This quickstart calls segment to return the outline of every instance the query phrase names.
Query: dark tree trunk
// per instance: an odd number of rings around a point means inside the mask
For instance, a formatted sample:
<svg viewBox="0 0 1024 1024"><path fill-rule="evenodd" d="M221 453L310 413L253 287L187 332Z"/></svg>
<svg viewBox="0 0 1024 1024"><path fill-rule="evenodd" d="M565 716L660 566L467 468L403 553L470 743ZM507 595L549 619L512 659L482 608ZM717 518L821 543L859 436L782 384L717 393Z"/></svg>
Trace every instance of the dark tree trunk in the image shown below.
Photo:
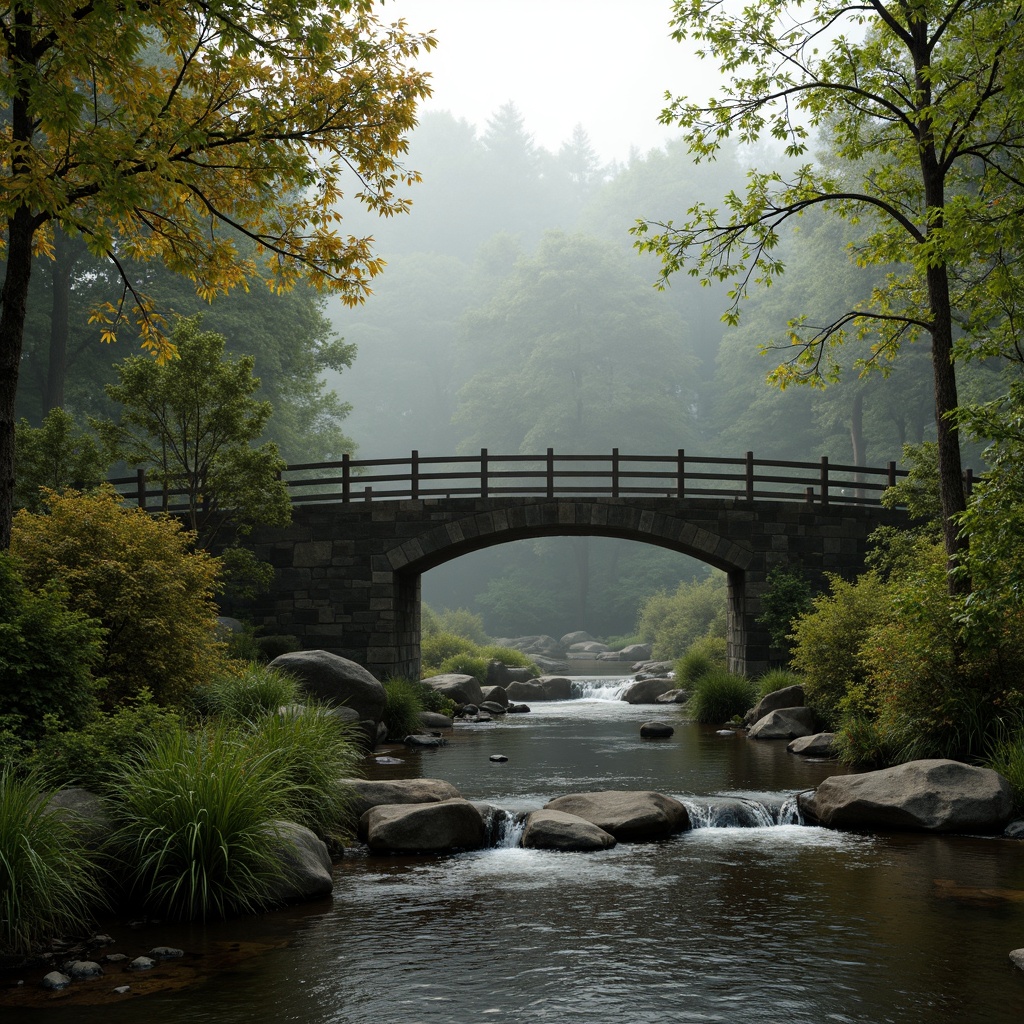
<svg viewBox="0 0 1024 1024"><path fill-rule="evenodd" d="M6 271L0 297L0 550L7 550L10 545L14 503L15 469L15 404L22 351L29 282L32 264L32 242L37 222L27 207L21 207L8 219Z"/></svg>

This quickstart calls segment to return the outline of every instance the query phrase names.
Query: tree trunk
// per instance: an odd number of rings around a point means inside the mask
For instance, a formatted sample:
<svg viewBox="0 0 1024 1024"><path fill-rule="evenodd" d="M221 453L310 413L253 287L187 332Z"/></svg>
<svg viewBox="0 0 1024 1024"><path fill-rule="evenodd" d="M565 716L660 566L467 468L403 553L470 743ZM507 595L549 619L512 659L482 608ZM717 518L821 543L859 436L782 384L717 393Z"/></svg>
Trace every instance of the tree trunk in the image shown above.
<svg viewBox="0 0 1024 1024"><path fill-rule="evenodd" d="M51 264L51 282L52 286L49 352L46 383L42 403L44 416L55 408L63 408L65 403L65 383L67 374L71 278L76 256L71 241L58 226L54 228L55 257Z"/></svg>
<svg viewBox="0 0 1024 1024"><path fill-rule="evenodd" d="M15 404L22 351L29 282L32 264L32 241L37 221L26 207L21 207L8 219L6 272L0 296L0 550L7 550L10 545L14 503L15 469Z"/></svg>

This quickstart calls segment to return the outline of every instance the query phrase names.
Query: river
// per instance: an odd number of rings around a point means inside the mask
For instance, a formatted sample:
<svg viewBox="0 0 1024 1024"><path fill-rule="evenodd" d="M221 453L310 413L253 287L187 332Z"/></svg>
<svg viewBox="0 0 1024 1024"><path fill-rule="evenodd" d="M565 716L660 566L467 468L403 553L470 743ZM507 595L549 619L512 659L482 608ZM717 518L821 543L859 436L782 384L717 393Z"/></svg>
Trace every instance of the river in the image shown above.
<svg viewBox="0 0 1024 1024"><path fill-rule="evenodd" d="M385 777L431 776L451 781L470 799L490 802L507 813L506 846L448 857L383 858L352 850L338 867L331 901L208 928L142 930L136 943L173 941L209 958L230 948L261 949L259 955L222 958L214 974L185 989L101 1008L51 1006L23 1019L112 1024L140 1019L205 1024L292 1021L308 1024L476 1024L480 1022L628 1022L632 1024L891 1022L902 1024L1018 1024L1024 1017L1024 974L1009 964L1008 951L1024 946L1024 845L1000 838L846 834L794 823L791 797L841 768L788 755L783 743L753 741L686 722L678 708L634 707L613 699L608 681L580 684L591 697L536 705L530 715L504 717L491 725L458 726L448 747L434 751L386 750L399 764L370 763L370 774ZM583 855L528 851L514 846L514 817L566 792L603 788L656 789L685 801L699 827L666 841ZM640 741L639 725L654 717L675 722L676 734L667 741ZM738 809L755 827L722 827ZM488 761L495 752L509 757L505 764Z"/></svg>

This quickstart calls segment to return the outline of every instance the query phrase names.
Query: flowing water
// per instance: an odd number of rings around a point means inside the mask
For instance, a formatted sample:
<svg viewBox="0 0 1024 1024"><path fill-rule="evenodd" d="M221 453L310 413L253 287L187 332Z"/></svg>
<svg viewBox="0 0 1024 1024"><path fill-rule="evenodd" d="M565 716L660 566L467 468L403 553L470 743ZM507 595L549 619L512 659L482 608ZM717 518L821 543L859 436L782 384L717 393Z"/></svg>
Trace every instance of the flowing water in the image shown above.
<svg viewBox="0 0 1024 1024"><path fill-rule="evenodd" d="M458 726L449 746L435 751L386 750L399 764L370 763L370 774L382 777L429 776L451 780L469 799L491 803L499 837L491 849L447 857L385 858L352 851L338 867L331 901L217 927L152 931L152 942L172 941L210 957L244 937L260 955L222 959L220 969L196 986L100 1009L52 1005L43 1016L81 1024L145 1020L210 1023L293 1021L303 1024L476 1024L480 1022L659 1022L999 1024L1024 1020L1024 974L1010 964L1007 953L1024 945L1024 845L999 838L846 834L800 824L793 796L841 769L787 755L783 743L763 743L687 723L678 708L632 707L614 699L616 684L603 681L579 685L580 700L535 705L530 715L507 716L490 725ZM669 840L584 855L524 850L516 846L523 814L559 794L604 788L657 789L687 803L695 828ZM639 725L653 718L672 721L677 733L666 741L640 741ZM488 761L494 752L508 756L506 764Z"/></svg>

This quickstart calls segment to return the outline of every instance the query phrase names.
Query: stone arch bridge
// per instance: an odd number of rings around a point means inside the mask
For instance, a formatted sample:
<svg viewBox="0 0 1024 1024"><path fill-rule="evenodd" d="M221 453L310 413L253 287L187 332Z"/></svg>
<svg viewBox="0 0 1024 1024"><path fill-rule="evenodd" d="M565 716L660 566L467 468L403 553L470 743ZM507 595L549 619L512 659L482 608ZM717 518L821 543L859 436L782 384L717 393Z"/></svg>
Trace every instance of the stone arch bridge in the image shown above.
<svg viewBox="0 0 1024 1024"><path fill-rule="evenodd" d="M323 648L366 666L377 677L420 676L420 576L431 568L483 547L529 538L580 535L614 537L656 545L695 557L725 572L728 578L728 655L731 670L754 675L769 666L769 637L758 621L768 570L779 565L798 565L816 584L827 571L850 577L863 568L869 534L878 524L905 525L906 512L882 508L877 498L899 475L893 463L883 469L757 459L749 452L743 458L694 458L681 450L669 456L559 456L549 449L546 455L522 456L422 457L414 451L409 458L292 466L283 474L293 498L293 521L289 527L257 530L246 543L277 570L272 592L236 609L269 633L295 634L304 648ZM136 497L145 507L152 497L140 476Z"/></svg>

